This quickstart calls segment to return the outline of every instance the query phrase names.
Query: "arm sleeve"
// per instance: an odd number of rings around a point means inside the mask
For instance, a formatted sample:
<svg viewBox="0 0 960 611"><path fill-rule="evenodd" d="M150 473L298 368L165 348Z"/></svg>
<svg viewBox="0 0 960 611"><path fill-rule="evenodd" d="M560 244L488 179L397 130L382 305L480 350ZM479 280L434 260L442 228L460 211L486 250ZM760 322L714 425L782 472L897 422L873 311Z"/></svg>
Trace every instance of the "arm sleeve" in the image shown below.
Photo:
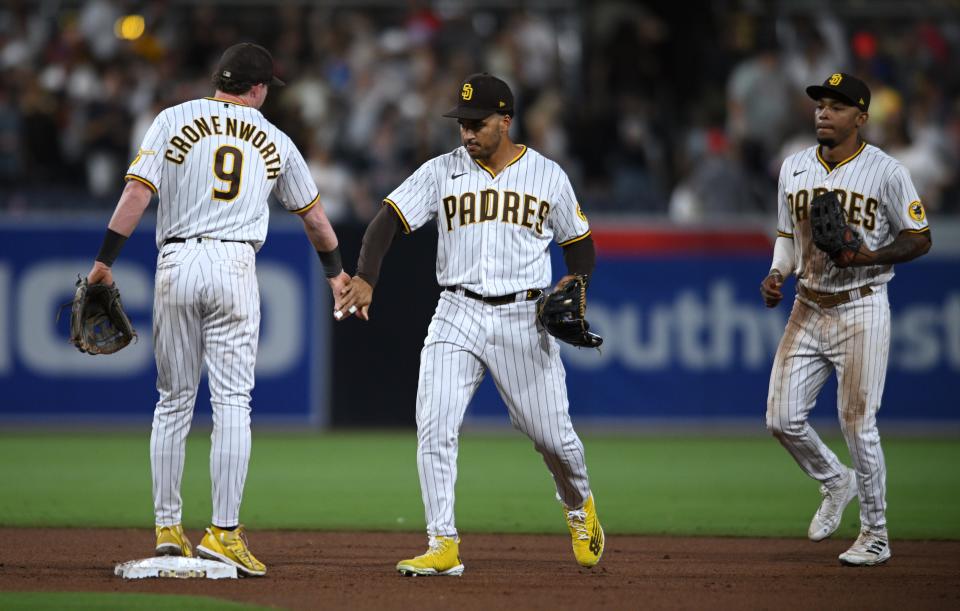
<svg viewBox="0 0 960 611"><path fill-rule="evenodd" d="M575 274L587 276L589 278L595 266L596 256L594 243L592 237L587 236L585 239L575 241L563 247L563 254L565 263L569 274Z"/></svg>
<svg viewBox="0 0 960 611"><path fill-rule="evenodd" d="M404 233L411 233L436 217L438 212L439 192L435 171L435 166L440 158L436 158L425 163L384 199L384 203L393 208L402 223Z"/></svg>
<svg viewBox="0 0 960 611"><path fill-rule="evenodd" d="M904 230L916 233L922 233L929 230L928 221L921 201L908 170L903 166L898 164L888 178L885 184L882 194L883 200L881 205L885 207L891 226L891 234L895 236Z"/></svg>
<svg viewBox="0 0 960 611"><path fill-rule="evenodd" d="M789 207L786 190L786 186L784 178L786 173L786 161L781 167L781 169L778 180L777 203L777 213L778 217L777 228L777 232L778 238L783 238L792 239L794 235L793 219Z"/></svg>
<svg viewBox="0 0 960 611"><path fill-rule="evenodd" d="M168 132L168 127L165 113L160 113L155 119L145 134L137 155L130 164L125 176L125 180L135 180L144 184L156 194L160 185L162 174L162 165L164 161L164 153Z"/></svg>
<svg viewBox="0 0 960 611"><path fill-rule="evenodd" d="M795 257L795 245L793 239L778 236L775 243L774 249L773 260L771 266L771 272L775 269L780 272L785 279L794 271L796 266Z"/></svg>
<svg viewBox="0 0 960 611"><path fill-rule="evenodd" d="M383 260L392 243L395 236L404 230L403 222L393 207L385 204L368 226L363 237L361 249L358 259L357 268L357 275L373 287L377 282Z"/></svg>
<svg viewBox="0 0 960 611"><path fill-rule="evenodd" d="M286 143L290 148L290 152L284 165L276 181L273 192L284 208L291 212L302 215L319 202L320 197L318 189L306 161L298 149L287 138Z"/></svg>
<svg viewBox="0 0 960 611"><path fill-rule="evenodd" d="M565 173L561 172L561 180L553 202L553 208L549 216L549 223L554 232L554 240L563 247L590 236L590 229L588 221L579 204L569 179Z"/></svg>

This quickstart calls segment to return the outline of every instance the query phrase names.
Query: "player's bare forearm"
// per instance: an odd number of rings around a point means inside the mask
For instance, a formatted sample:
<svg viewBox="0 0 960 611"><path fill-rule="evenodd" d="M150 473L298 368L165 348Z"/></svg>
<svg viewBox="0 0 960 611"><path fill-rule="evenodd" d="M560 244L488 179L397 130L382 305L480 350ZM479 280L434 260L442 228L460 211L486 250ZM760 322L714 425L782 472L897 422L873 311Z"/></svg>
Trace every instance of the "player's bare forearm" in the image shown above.
<svg viewBox="0 0 960 611"><path fill-rule="evenodd" d="M338 244L338 239L321 204L317 203L301 217L304 224L304 229L309 240L316 250L320 252L330 252L337 248Z"/></svg>
<svg viewBox="0 0 960 611"><path fill-rule="evenodd" d="M109 223L108 228L124 236L128 237L132 234L142 217L151 200L153 193L147 186L138 181L130 180L126 184Z"/></svg>
<svg viewBox="0 0 960 611"><path fill-rule="evenodd" d="M151 200L153 193L147 186L138 181L130 180L125 186L109 223L105 238L97 257L87 277L88 284L113 284L111 266L119 254L125 240L132 234L142 217Z"/></svg>
<svg viewBox="0 0 960 611"><path fill-rule="evenodd" d="M850 266L855 267L878 265L889 265L907 262L925 254L930 250L932 243L932 238L929 230L921 233L906 231L901 232L891 243L872 252L863 245Z"/></svg>

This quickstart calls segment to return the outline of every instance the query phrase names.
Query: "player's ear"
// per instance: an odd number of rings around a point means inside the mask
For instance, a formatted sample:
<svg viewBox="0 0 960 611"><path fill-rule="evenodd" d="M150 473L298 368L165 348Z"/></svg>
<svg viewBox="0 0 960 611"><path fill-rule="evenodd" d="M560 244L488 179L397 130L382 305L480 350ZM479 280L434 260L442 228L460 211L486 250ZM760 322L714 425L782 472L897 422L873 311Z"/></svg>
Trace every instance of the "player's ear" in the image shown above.
<svg viewBox="0 0 960 611"><path fill-rule="evenodd" d="M512 122L512 115L502 115L501 124L501 132L505 134L509 132L509 129Z"/></svg>
<svg viewBox="0 0 960 611"><path fill-rule="evenodd" d="M868 121L869 115L867 112L860 112L856 120L857 127L861 127Z"/></svg>

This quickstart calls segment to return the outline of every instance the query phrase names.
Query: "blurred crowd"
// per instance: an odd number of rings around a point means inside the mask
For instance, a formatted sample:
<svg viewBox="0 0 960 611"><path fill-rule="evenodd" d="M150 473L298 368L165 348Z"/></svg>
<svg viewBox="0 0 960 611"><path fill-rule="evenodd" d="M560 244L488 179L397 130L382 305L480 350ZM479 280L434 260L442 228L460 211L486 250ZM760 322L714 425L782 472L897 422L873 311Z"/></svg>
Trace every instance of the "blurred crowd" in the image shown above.
<svg viewBox="0 0 960 611"><path fill-rule="evenodd" d="M439 116L455 103L461 79L474 71L489 71L509 81L518 99L514 138L560 162L568 171L587 212L660 215L689 223L742 214L773 214L778 168L784 156L813 143L813 103L803 89L841 70L866 79L874 94L865 136L907 165L930 212L960 213L960 22L955 14L926 14L913 3L910 14L857 15L858 2L834 2L831 10L778 16L757 11L755 2L706 2L698 15L687 3L545 1L530 9L519 3L385 2L352 7L350 2L176 2L169 0L8 1L0 10L0 207L12 214L32 210L114 206L125 169L156 112L169 105L211 94L210 73L222 49L238 41L251 40L270 48L287 87L272 89L263 111L304 150L333 221L366 221L374 214L382 197L423 161L459 145L456 123ZM122 27L124 15L142 15L143 29Z"/></svg>

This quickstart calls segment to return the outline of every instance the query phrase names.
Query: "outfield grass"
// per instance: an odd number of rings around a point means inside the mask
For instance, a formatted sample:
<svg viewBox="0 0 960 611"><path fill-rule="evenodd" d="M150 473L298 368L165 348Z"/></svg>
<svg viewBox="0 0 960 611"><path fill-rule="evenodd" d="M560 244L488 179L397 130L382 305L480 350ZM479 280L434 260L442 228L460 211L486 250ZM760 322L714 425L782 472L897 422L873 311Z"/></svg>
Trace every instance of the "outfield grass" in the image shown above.
<svg viewBox="0 0 960 611"><path fill-rule="evenodd" d="M7 611L59 611L65 609L77 610L116 611L134 610L155 611L180 611L187 609L194 611L251 611L269 608L226 601L214 598L193 596L109 593L54 593L42 592L4 593L0 592L0 609Z"/></svg>
<svg viewBox="0 0 960 611"><path fill-rule="evenodd" d="M609 533L760 536L804 536L809 518L819 502L816 483L807 479L773 438L669 438L585 436L587 458L600 516ZM254 432L254 449L241 519L253 529L422 530L424 522L416 469L414 433L295 435L261 434ZM0 434L0 526L151 527L152 519L148 448L149 431L139 434ZM529 441L517 433L501 435L465 435L461 444L457 507L458 527L465 532L557 532L564 529L551 478ZM960 441L952 439L884 439L888 468L888 519L893 537L960 539ZM185 525L191 529L205 527L210 515L208 460L210 435L197 431L190 437L183 488ZM840 535L850 537L857 532L856 502L846 511ZM833 440L829 444L846 460L843 441Z"/></svg>

